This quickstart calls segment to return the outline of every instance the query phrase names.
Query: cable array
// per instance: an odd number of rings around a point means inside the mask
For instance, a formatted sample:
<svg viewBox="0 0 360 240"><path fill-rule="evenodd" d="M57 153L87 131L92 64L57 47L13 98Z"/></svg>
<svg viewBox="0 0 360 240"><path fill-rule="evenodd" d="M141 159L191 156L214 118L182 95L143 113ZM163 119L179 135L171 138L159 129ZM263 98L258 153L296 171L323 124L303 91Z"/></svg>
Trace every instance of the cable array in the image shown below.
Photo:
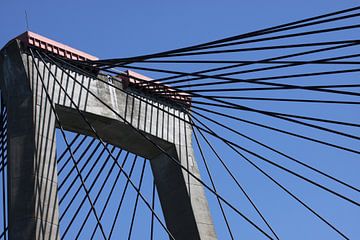
<svg viewBox="0 0 360 240"><path fill-rule="evenodd" d="M33 63L33 72L42 87L44 101L48 102L56 121L58 138L64 149L57 152L61 239L112 239L120 237L130 239L175 239L165 220L156 186L156 180L152 174L150 160L107 142L85 112L79 100L73 97L63 79L70 81L105 109L135 132L138 137L162 154L183 171L189 197L192 193L191 182L202 185L206 192L219 239L238 239L245 234L257 239L288 239L283 227L291 216L284 220L267 208L276 205L270 201L264 204L263 198L273 194L295 206L296 212L305 211L309 219L329 231L323 235L351 239L355 236L352 220L344 223L324 211L316 201L317 197L324 199L338 211L342 206L360 214L360 183L352 169L359 167L360 116L359 111L359 27L360 7L347 9L209 42L167 51L139 56L91 61L76 61L60 57L41 49L29 47L27 54L29 62ZM192 132L191 140L185 138L184 146L192 143L201 177L190 170L189 148L180 153L185 161L179 161L145 132L154 131L168 137L169 133L158 129L139 129L139 123L129 119L125 109L125 116L95 93L81 76L105 85L112 91L123 94L146 106L145 117L169 123L179 121L177 132L187 136L188 131ZM88 130L90 136L67 131L57 110L57 101L49 87L50 81L58 90ZM2 239L7 239L6 194L6 115L6 108L1 100L1 166L0 181L2 185ZM341 166L349 172L348 176L332 169ZM127 70L133 70L152 79L131 75ZM172 110L169 105L179 110L179 114ZM178 142L182 143L183 136L179 134ZM144 235L138 235L139 228ZM178 96L186 96L187 101Z"/></svg>

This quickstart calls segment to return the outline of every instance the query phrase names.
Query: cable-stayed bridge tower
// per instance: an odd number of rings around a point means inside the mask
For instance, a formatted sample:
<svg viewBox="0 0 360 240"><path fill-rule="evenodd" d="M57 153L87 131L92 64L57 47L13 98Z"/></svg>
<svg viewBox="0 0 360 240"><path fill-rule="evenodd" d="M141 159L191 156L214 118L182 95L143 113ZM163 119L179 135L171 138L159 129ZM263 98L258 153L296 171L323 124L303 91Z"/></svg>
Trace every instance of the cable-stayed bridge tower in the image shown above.
<svg viewBox="0 0 360 240"><path fill-rule="evenodd" d="M175 239L217 239L205 195L203 186L194 180L180 165L185 166L196 177L200 178L192 147L192 130L187 112L191 105L191 99L188 95L179 93L159 96L156 92L161 88L171 94L171 88L157 83L154 88L143 91L139 87L142 83L137 79L148 80L145 76L129 71L124 76L106 76L88 69L59 63L52 58L39 54L39 50L47 52L51 56L56 56L62 59L78 61L97 60L95 57L31 32L26 32L10 42L0 51L0 80L1 94L7 110L8 178L8 231L10 239L18 240L31 239L60 239L59 224L58 193L55 128L66 130L98 138L102 144L112 144L147 159L150 162L166 223L166 227ZM93 211L93 204L88 193L89 189L83 187ZM109 160L121 168L115 157L111 156Z"/></svg>
<svg viewBox="0 0 360 240"><path fill-rule="evenodd" d="M359 160L359 115L359 17L360 5L350 8L323 14L199 44L144 55L122 58L100 59L32 32L26 32L10 41L0 52L0 240L37 239L107 239L260 239L357 239L359 235L358 223L354 220L360 215Z"/></svg>

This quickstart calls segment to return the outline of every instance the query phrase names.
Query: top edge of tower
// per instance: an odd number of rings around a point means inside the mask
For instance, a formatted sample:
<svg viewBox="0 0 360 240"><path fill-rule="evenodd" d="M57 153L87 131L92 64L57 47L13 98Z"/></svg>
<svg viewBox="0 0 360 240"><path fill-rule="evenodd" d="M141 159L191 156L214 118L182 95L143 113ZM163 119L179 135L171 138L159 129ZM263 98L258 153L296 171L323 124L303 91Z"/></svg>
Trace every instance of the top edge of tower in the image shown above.
<svg viewBox="0 0 360 240"><path fill-rule="evenodd" d="M19 40L24 44L28 46L33 46L53 53L66 58L73 60L78 60L82 61L89 60L98 60L100 59L96 57L89 54L53 40L36 33L29 31L27 31L14 38Z"/></svg>
<svg viewBox="0 0 360 240"><path fill-rule="evenodd" d="M8 42L4 47L4 48L9 44L15 40L20 41L24 46L31 47L35 47L49 52L60 56L65 58L77 61L88 61L86 60L94 61L99 60L99 58L61 43L36 33L30 31L26 31ZM164 98L183 103L187 106L191 106L191 95L184 92L178 92L173 89L169 86L163 83L154 81L150 78L146 76L140 74L134 71L127 70L124 75L115 76L121 79L123 83L125 88L132 86L140 90L152 93Z"/></svg>

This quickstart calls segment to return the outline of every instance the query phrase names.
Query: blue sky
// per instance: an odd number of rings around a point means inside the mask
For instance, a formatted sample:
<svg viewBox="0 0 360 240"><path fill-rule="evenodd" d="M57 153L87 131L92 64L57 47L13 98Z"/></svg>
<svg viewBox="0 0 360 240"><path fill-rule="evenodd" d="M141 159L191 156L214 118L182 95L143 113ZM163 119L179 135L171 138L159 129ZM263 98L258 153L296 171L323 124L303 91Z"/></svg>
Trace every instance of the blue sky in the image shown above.
<svg viewBox="0 0 360 240"><path fill-rule="evenodd" d="M134 55L179 47L233 35L302 18L349 7L356 5L357 1L325 1L321 0L307 1L287 1L283 0L267 1L256 0L250 1L182 1L178 3L167 1L110 1L64 1L60 2L46 1L16 1L2 1L0 12L0 18L2 27L0 31L1 35L0 45L3 45L10 39L26 30L25 9L28 14L30 30L44 35L93 54L101 58L132 56Z"/></svg>
<svg viewBox="0 0 360 240"><path fill-rule="evenodd" d="M27 11L30 30L102 58L126 57L172 49L226 37L329 12L356 6L359 1L296 0L292 1L280 0L267 1L263 0L241 1L156 1L73 1L65 0L60 2L50 1L3 1L0 6L0 46L26 30L25 11ZM279 234L280 239L341 239L338 235L307 212L268 181L244 163L230 162L238 178L242 180L247 189ZM360 165L358 156L345 153L280 135L246 126L235 127L289 153L356 186L360 186L359 170ZM320 190L298 180L257 160L262 167L270 172L281 182L294 191L315 209L341 229L352 239L360 239L360 230L359 226L360 214L359 208L337 199ZM302 105L266 106L254 104L248 106L298 112L304 114L316 114L359 123L359 107L342 107L325 110L318 106L308 109ZM266 228L241 195L235 191L233 184L210 155L207 149L215 176L221 186L223 195L247 214L262 227ZM253 228L227 209L236 236L240 239L263 239ZM352 192L305 172L289 163L287 166L313 179L323 183L359 201L360 197L358 193ZM219 239L228 239L227 233L218 211L214 209L212 213L216 223ZM239 158L213 139L227 159ZM327 141L333 141L331 137L314 133L308 129L297 128L301 133L322 137ZM337 138L339 142L358 149L358 141L349 143ZM217 207L215 200L208 194L211 206ZM345 129L359 135L359 129ZM283 128L294 129L294 126L284 124ZM260 152L271 158L277 158L269 153ZM355 82L359 77L359 73L352 75ZM133 239L142 239L145 235L140 234ZM269 123L270 119L263 119L263 123ZM251 148L250 143L242 142L246 146ZM236 138L229 133L225 133L230 138ZM249 114L247 118L257 117ZM229 120L228 124L237 124ZM195 150L199 161L199 152ZM139 223L146 216L140 217ZM201 163L199 168L203 171Z"/></svg>

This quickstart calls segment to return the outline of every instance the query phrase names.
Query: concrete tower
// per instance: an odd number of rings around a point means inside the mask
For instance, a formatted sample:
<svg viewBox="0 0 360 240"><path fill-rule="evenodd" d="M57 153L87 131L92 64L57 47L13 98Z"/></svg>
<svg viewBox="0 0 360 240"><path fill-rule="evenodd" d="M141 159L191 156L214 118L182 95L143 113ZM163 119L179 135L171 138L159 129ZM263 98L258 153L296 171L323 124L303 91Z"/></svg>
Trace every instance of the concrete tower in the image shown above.
<svg viewBox="0 0 360 240"><path fill-rule="evenodd" d="M176 239L217 239L202 185L192 178L188 182L188 174L172 161L175 159L195 175L200 178L192 147L192 127L184 121L189 121L187 113L173 99L182 100L189 109L191 99L187 96L179 93L170 97L161 97L150 91L143 92L139 87L137 79L150 80L144 76L128 71L126 76L112 83L117 89L92 76L76 69L57 65L50 61L46 62L29 54L29 47L34 47L52 54L75 60L96 60L97 58L31 32L26 32L8 43L0 52L0 87L8 112L8 203L9 235L12 240L60 239L58 216L56 146L55 130L57 126L56 116L60 119L63 127L67 130L87 135L94 136L94 132L85 123L78 111L78 107L104 141L143 157L150 161L167 227ZM100 80L113 81L109 78L99 75ZM157 86L161 88L172 90L162 85ZM157 147L155 145L166 151L166 154ZM116 114L111 109L115 110Z"/></svg>

